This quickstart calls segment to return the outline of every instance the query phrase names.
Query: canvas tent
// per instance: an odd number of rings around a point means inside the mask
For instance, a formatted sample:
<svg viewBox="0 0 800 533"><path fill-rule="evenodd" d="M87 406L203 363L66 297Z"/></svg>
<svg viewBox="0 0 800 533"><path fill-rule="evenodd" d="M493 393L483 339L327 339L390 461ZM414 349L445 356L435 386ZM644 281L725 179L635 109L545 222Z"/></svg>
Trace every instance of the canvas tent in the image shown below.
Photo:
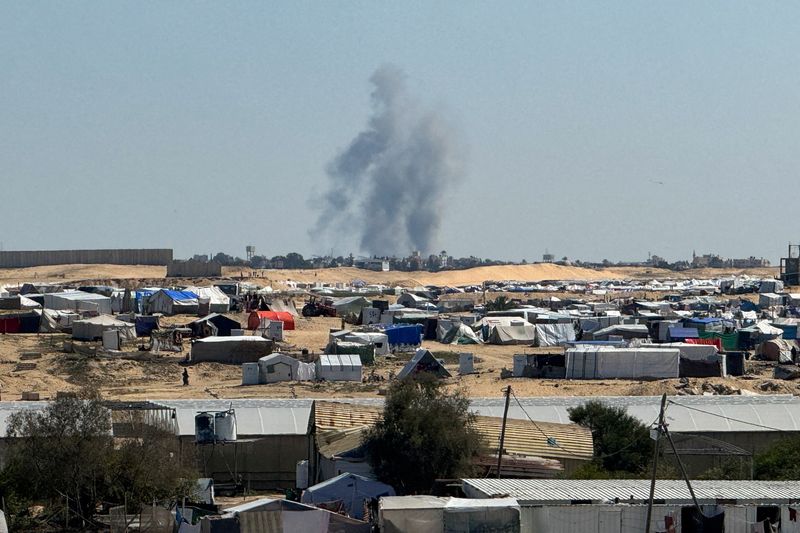
<svg viewBox="0 0 800 533"><path fill-rule="evenodd" d="M562 323L556 323L554 324L535 324L536 345L541 347L562 346L575 340L575 331L572 324Z"/></svg>
<svg viewBox="0 0 800 533"><path fill-rule="evenodd" d="M216 313L213 313L193 321L185 326L192 330L192 336L198 337L207 336L231 336L231 329L241 329L241 323L224 315Z"/></svg>
<svg viewBox="0 0 800 533"><path fill-rule="evenodd" d="M362 362L359 354L351 354L341 353L339 354L324 354L320 355L316 363L316 378L331 381L349 381L362 382Z"/></svg>
<svg viewBox="0 0 800 533"><path fill-rule="evenodd" d="M91 341L103 338L103 331L119 331L120 335L122 341L136 341L136 335L135 324L118 320L109 315L101 315L99 316L86 319L73 321L72 326L72 339Z"/></svg>
<svg viewBox="0 0 800 533"><path fill-rule="evenodd" d="M284 381L303 381L315 379L315 372L314 365L310 363L303 363L292 357L281 353L274 353L258 359L259 373L259 383L274 383Z"/></svg>
<svg viewBox="0 0 800 533"><path fill-rule="evenodd" d="M79 291L70 291L72 292L50 293L44 294L44 307L49 309L85 312L95 312L99 314L112 314L112 305L111 298L98 294Z"/></svg>
<svg viewBox="0 0 800 533"><path fill-rule="evenodd" d="M646 324L617 324L598 330L593 333L593 340L609 340L609 336L618 336L624 339L641 338L649 338L649 330Z"/></svg>
<svg viewBox="0 0 800 533"><path fill-rule="evenodd" d="M230 311L230 297L223 292L220 288L216 286L210 287L188 287L184 290L197 295L198 301L198 305L202 306L207 303L209 313L226 313Z"/></svg>
<svg viewBox="0 0 800 533"><path fill-rule="evenodd" d="M216 362L228 364L239 364L258 361L262 357L270 353L273 343L266 339L256 336L231 336L229 337L209 337L193 341L191 349L191 361L196 362Z"/></svg>
<svg viewBox="0 0 800 533"><path fill-rule="evenodd" d="M620 349L602 346L579 345L565 351L566 379L635 379L650 378L659 379L679 377L680 361L680 351L675 348L666 349L644 348L624 348Z"/></svg>
<svg viewBox="0 0 800 533"><path fill-rule="evenodd" d="M432 373L440 378L451 377L451 375L442 364L439 360L437 360L429 350L423 349L418 349L412 358L403 368L396 377L401 379L421 373Z"/></svg>
<svg viewBox="0 0 800 533"><path fill-rule="evenodd" d="M536 329L534 325L526 321L519 320L510 323L509 325L502 325L500 324L492 326L487 340L488 344L509 345L514 345L518 344L531 345L534 343L536 336Z"/></svg>
<svg viewBox="0 0 800 533"><path fill-rule="evenodd" d="M279 321L283 322L283 327L284 331L293 330L295 329L295 324L293 315L288 312L264 311L252 311L248 318L248 329L255 330L259 328L263 318L272 321Z"/></svg>
<svg viewBox="0 0 800 533"><path fill-rule="evenodd" d="M447 332L443 336L440 342L447 344L482 344L482 340L478 336L470 327L460 322L459 322L452 325Z"/></svg>
<svg viewBox="0 0 800 533"><path fill-rule="evenodd" d="M346 297L335 300L332 305L336 310L336 316L343 317L350 315L358 316L363 308L370 307L371 302L362 296L355 296L351 297Z"/></svg>
<svg viewBox="0 0 800 533"><path fill-rule="evenodd" d="M389 485L353 473L344 473L340 475L306 489L301 498L301 503L314 504L320 504L328 502L342 502L346 514L352 518L363 519L364 515L365 503L371 500L395 495L394 489Z"/></svg>
<svg viewBox="0 0 800 533"><path fill-rule="evenodd" d="M410 293L404 293L398 297L397 304L407 308L423 308L425 304L430 303L429 299Z"/></svg>
<svg viewBox="0 0 800 533"><path fill-rule="evenodd" d="M199 309L199 302L196 294L189 291L178 291L162 289L149 296L147 305L149 314L161 313L166 315L187 314L196 314Z"/></svg>

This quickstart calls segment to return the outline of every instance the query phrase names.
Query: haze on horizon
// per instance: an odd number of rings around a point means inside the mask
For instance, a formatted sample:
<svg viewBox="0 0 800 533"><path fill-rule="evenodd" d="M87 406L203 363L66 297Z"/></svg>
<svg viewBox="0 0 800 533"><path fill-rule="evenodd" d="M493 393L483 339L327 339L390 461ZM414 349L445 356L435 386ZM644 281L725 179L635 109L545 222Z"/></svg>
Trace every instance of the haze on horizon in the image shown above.
<svg viewBox="0 0 800 533"><path fill-rule="evenodd" d="M306 255L359 253L360 227L369 217L354 217L352 231L342 230L343 242L314 242L313 231L323 210L330 162L345 151L372 114L370 77L385 63L402 68L408 93L445 117L462 145L459 179L436 191L438 230L427 253L446 249L451 255L538 260L543 252L585 260L644 260L650 252L674 261L709 252L729 257L763 256L775 263L790 242L800 242L795 216L800 162L800 5L791 3L683 2L664 4L596 3L430 3L309 2L265 3L7 2L0 5L0 174L4 249L172 247L178 257L221 251L242 257L247 243L268 257L293 251Z"/></svg>

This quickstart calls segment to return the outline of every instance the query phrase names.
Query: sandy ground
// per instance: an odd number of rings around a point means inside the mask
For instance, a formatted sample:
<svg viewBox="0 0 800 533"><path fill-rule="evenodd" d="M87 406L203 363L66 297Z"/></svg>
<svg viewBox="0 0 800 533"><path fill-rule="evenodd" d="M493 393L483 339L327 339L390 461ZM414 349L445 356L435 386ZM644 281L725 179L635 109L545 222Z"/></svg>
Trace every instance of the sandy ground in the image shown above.
<svg viewBox="0 0 800 533"><path fill-rule="evenodd" d="M410 354L379 361L375 367L365 368L364 375L372 377L364 383L291 383L242 387L240 366L206 363L189 366L190 386L181 386L182 354L154 355L129 345L123 353L89 356L63 352L68 335L0 335L0 399L9 400L20 399L24 391L38 392L42 398L54 397L58 391L74 391L86 386L97 389L106 397L117 399L290 397L376 397L386 385L386 380L401 369ZM519 396L564 395L647 395L676 392L678 380L636 381L615 380L581 381L528 379L500 379L501 369L513 367L512 356L516 353L551 352L555 350L515 346L451 346L427 341L424 345L446 360L448 368L455 377L448 379L449 386L462 388L471 396L500 396L502 387L511 383ZM358 278L370 283L397 284L411 286L426 284L455 285L479 283L485 280L519 279L523 280L675 277L675 273L642 269L608 269L602 271L552 265L519 265L434 273L381 273L349 268L306 271L259 271L253 279L261 284L276 284L287 279L299 281L347 282ZM164 279L164 267L100 265L73 265L67 266L0 270L0 284L19 283L32 280L74 282L84 280L134 286L142 281ZM286 342L280 349L294 355L306 348L312 357L323 350L331 328L340 327L339 318L297 318L297 330L285 332ZM692 386L699 386L705 381L762 393L760 385L771 377L770 369L763 366L754 369L754 379L722 379L692 380ZM475 375L457 376L457 353L464 351L475 353ZM776 393L800 393L800 387L791 382L778 382ZM682 273L691 277L721 276L723 271L714 270ZM192 316L167 318L168 324L183 324L192 321ZM228 275L252 275L249 271L226 269ZM747 271L752 275L769 275L762 271ZM236 319L246 323L244 314ZM548 295L529 295L538 298Z"/></svg>
<svg viewBox="0 0 800 533"><path fill-rule="evenodd" d="M530 264L480 267L466 270L435 272L377 272L347 267L313 270L254 270L245 268L225 267L222 274L228 277L247 279L259 285L275 285L277 289L288 280L300 282L348 283L358 279L370 284L410 287L425 285L455 286L481 283L488 280L500 281L505 280L532 281L561 280L647 279L677 279L708 278L728 275L775 276L777 268L740 270L730 269L706 269L677 272L653 268L631 267L615 267L604 269L591 269L550 264ZM55 282L72 282L81 281L117 284L123 286L135 285L139 281L164 279L166 272L166 267L154 266L99 265L62 265L14 269L0 269L0 284L14 284L32 281Z"/></svg>
<svg viewBox="0 0 800 533"><path fill-rule="evenodd" d="M189 365L190 386L181 386L182 354L160 356L138 351L136 346L129 346L123 354L86 356L61 351L67 335L0 335L0 397L4 400L17 400L25 390L38 392L42 398L54 397L58 391L75 391L87 386L99 390L105 398L112 399L205 398L254 398L258 397L291 398L377 397L391 375L398 372L411 354L381 361L374 367L364 369L365 377L374 374L378 380L361 383L288 383L241 387L241 370L239 366L208 363ZM461 388L472 397L500 397L502 388L510 383L519 396L622 395L643 395L676 394L678 380L634 381L624 380L576 381L517 378L500 379L501 368L512 368L512 356L516 353L554 353L559 349L492 345L452 346L429 341L424 345L446 360L448 370L455 376L446 381L450 386ZM285 352L298 353L304 347L312 354L320 352L326 343L329 329L340 325L340 318L298 318L296 330L286 332ZM753 368L753 379L730 378L693 379L690 384L699 389L703 382L718 383L763 394L759 386L771 377L769 365L763 364ZM476 355L475 374L458 377L457 367L458 352L469 351ZM778 388L770 393L800 393L800 385L790 382L777 382ZM35 369L18 370L19 362L37 364ZM20 358L23 353L42 354L38 359ZM172 317L176 323L188 322L191 317Z"/></svg>

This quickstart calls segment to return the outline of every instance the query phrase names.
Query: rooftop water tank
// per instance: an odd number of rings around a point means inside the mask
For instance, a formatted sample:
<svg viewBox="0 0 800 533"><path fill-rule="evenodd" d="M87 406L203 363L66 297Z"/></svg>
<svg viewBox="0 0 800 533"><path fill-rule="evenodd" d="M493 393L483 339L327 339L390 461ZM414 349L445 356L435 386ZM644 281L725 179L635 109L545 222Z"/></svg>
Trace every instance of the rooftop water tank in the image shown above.
<svg viewBox="0 0 800 533"><path fill-rule="evenodd" d="M214 413L202 412L195 415L195 429L196 443L202 444L209 443L213 443L215 440L215 418Z"/></svg>
<svg viewBox="0 0 800 533"><path fill-rule="evenodd" d="M237 431L235 414L233 410L215 413L214 427L215 439L218 442L233 442L237 440Z"/></svg>

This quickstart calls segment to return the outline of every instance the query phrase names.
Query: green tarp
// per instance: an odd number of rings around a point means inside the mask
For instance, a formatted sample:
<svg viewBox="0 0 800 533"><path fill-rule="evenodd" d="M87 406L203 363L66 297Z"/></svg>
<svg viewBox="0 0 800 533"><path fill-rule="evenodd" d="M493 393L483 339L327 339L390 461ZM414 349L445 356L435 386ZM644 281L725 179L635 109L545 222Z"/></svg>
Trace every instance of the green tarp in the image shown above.
<svg viewBox="0 0 800 533"><path fill-rule="evenodd" d="M700 331L698 336L702 339L720 339L724 351L737 351L739 344L739 336L738 332L723 334L724 333Z"/></svg>

